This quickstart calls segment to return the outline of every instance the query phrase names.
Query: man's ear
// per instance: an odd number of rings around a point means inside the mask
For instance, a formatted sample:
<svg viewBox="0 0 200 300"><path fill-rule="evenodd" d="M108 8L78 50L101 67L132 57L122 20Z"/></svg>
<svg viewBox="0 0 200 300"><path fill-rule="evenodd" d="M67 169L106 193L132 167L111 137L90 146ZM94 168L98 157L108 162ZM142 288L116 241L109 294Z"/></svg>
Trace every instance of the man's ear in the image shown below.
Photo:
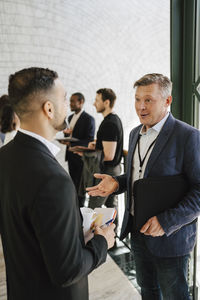
<svg viewBox="0 0 200 300"><path fill-rule="evenodd" d="M171 105L172 101L172 96L169 96L166 100L166 105L169 106Z"/></svg>
<svg viewBox="0 0 200 300"><path fill-rule="evenodd" d="M43 105L43 110L45 114L48 118L48 119L52 119L54 115L54 107L52 102L48 101L46 101Z"/></svg>
<svg viewBox="0 0 200 300"><path fill-rule="evenodd" d="M104 102L104 103L106 107L110 107L110 100L108 99L107 98Z"/></svg>
<svg viewBox="0 0 200 300"><path fill-rule="evenodd" d="M83 107L84 103L84 101L85 100L81 99L80 103Z"/></svg>

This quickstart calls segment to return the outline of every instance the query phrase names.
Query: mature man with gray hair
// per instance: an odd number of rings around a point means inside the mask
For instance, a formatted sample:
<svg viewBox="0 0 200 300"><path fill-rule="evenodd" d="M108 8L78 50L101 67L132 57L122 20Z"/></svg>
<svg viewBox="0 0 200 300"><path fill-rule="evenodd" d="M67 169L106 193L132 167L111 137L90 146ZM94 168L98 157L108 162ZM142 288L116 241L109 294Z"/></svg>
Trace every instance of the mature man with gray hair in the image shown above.
<svg viewBox="0 0 200 300"><path fill-rule="evenodd" d="M134 86L136 90L135 97L135 108L141 124L131 131L129 140L128 163L126 174L115 177L103 174L94 174L103 180L98 185L87 189L90 195L108 195L113 192L120 193L127 191L128 199L124 217L121 235L121 239L125 238L131 232L131 241L135 259L137 280L141 288L142 299L147 300L175 300L179 299L184 300L190 300L187 282L187 269L189 256L195 244L196 238L196 220L200 213L200 161L199 157L200 141L200 134L198 130L189 125L174 118L168 109L172 101L171 91L172 83L167 77L160 74L153 73L144 76L135 82ZM138 222L145 216L149 216L142 223Z"/></svg>

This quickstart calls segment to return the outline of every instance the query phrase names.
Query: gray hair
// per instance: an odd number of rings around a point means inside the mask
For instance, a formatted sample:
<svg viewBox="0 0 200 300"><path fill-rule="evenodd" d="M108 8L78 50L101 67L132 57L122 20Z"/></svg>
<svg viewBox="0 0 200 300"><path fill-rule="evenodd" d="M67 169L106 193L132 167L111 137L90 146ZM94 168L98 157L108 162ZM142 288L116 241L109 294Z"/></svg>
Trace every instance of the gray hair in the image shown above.
<svg viewBox="0 0 200 300"><path fill-rule="evenodd" d="M159 87L162 95L165 98L171 96L172 88L172 84L171 80L167 77L161 74L157 73L150 73L152 74L147 74L142 77L134 83L134 87L145 86L153 84L158 84Z"/></svg>

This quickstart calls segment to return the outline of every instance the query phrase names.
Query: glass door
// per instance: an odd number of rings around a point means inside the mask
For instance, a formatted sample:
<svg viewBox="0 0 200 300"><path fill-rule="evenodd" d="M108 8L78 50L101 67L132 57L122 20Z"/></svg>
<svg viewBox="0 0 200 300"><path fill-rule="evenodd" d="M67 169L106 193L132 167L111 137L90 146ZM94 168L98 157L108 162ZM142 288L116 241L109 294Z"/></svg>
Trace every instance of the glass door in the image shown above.
<svg viewBox="0 0 200 300"><path fill-rule="evenodd" d="M200 129L200 0L196 0L196 20L195 41L195 64L194 69L195 71L193 88L194 106L194 126ZM194 251L194 272L193 277L196 282L196 286L194 290L195 298L193 299L197 300L196 299L200 300L200 217L198 223L197 245ZM197 151L200 151L200 149L197 149Z"/></svg>

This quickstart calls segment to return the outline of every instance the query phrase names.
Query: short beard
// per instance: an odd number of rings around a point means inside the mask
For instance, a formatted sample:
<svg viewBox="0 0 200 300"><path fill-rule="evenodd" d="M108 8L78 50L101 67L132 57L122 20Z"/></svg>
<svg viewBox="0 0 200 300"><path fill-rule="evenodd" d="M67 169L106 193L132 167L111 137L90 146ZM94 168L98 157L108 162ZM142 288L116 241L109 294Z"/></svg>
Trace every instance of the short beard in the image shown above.
<svg viewBox="0 0 200 300"><path fill-rule="evenodd" d="M67 128L67 123L65 119L64 119L63 123L59 125L53 124L54 129L57 131L62 131Z"/></svg>
<svg viewBox="0 0 200 300"><path fill-rule="evenodd" d="M105 108L103 108L97 111L99 113L103 113L105 110Z"/></svg>

